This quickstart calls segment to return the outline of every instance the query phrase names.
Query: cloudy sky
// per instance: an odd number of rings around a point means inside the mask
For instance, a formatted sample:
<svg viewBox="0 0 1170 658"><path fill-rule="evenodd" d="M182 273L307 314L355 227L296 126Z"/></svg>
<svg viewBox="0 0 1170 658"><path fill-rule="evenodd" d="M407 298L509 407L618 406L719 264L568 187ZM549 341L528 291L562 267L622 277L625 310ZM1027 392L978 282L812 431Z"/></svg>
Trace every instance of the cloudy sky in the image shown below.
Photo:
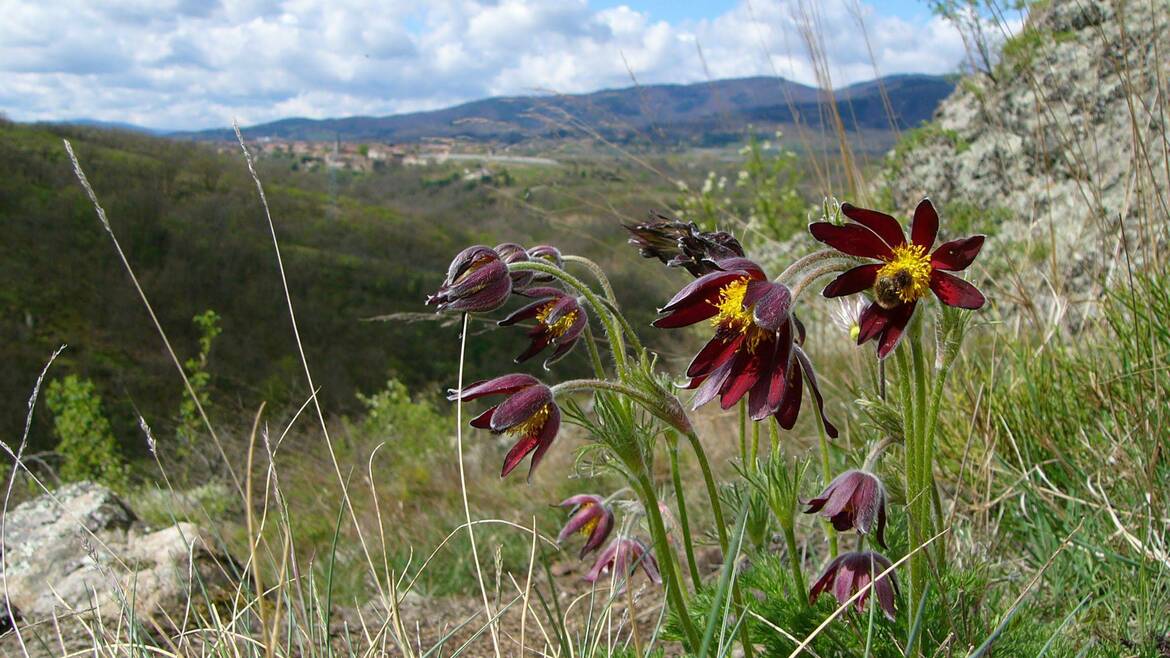
<svg viewBox="0 0 1170 658"><path fill-rule="evenodd" d="M631 85L631 69L640 83L686 83L708 79L697 51L700 46L713 79L775 73L807 84L815 81L794 19L797 0L432 0L0 0L0 113L21 121L84 118L125 122L161 129L195 129L228 125L235 117L245 126L291 116L316 117L387 114L437 108L492 95L581 92ZM957 70L965 55L959 34L917 0L809 0L819 8L817 18L832 63L835 86L874 78L874 67L858 26L857 9L863 17L879 71L883 74L912 72L945 73Z"/></svg>

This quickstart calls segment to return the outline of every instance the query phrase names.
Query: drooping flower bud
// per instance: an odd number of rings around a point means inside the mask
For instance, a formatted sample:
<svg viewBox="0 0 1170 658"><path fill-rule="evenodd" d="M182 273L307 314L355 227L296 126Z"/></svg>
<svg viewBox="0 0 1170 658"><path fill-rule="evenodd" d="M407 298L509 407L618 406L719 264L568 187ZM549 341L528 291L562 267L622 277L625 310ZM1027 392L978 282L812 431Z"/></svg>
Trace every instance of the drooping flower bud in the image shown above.
<svg viewBox="0 0 1170 658"><path fill-rule="evenodd" d="M495 250L506 265L519 262L527 262L531 260L526 251L521 245L514 243L503 243L496 246ZM522 290L531 284L535 276L535 272L528 270L523 271L511 271L512 289L516 291Z"/></svg>
<svg viewBox="0 0 1170 658"><path fill-rule="evenodd" d="M884 530L886 523L886 494L884 486L877 476L866 471L850 470L835 477L820 495L808 501L805 513L818 513L829 520L838 531L856 530L859 534L867 535L876 528L876 539L881 546L885 547Z"/></svg>
<svg viewBox="0 0 1170 658"><path fill-rule="evenodd" d="M844 604L855 594L868 586L875 576L880 574L891 566L891 561L874 552L851 552L840 555L829 564L810 590L810 604L815 604L821 593L830 592L840 604ZM862 612L871 592L876 590L878 603L886 617L893 621L896 610L896 595L898 587L894 572L890 573L879 578L872 589L865 592L854 603L856 611Z"/></svg>
<svg viewBox="0 0 1170 658"><path fill-rule="evenodd" d="M506 456L500 477L505 477L526 457L531 454L532 458L529 471L529 478L555 439L560 425L561 415L550 388L531 375L516 373L474 383L465 388L462 392L454 390L449 391L448 399L466 401L492 395L504 395L509 396L503 401L469 422L471 426L481 429L490 429L494 434L506 433L517 436L517 440Z"/></svg>
<svg viewBox="0 0 1170 658"><path fill-rule="evenodd" d="M598 579L612 571L617 579L620 588L625 588L623 580L632 575L636 567L640 566L648 578L657 585L662 583L657 561L642 541L630 538L619 538L610 543L599 556L597 560L585 577L588 582L596 583Z"/></svg>
<svg viewBox="0 0 1170 658"><path fill-rule="evenodd" d="M558 542L563 542L574 534L579 533L588 537L578 556L582 558L588 553L601 547L613 529L614 517L613 512L600 496L585 494L569 497L560 503L560 507L571 507L570 518L558 535Z"/></svg>
<svg viewBox="0 0 1170 658"><path fill-rule="evenodd" d="M536 298L535 302L514 312L499 322L499 326L510 326L523 320L536 319L536 324L529 332L531 342L528 348L516 358L517 364L525 361L541 351L550 344L557 347L544 363L545 368L567 355L575 345L588 323L588 318L584 309L575 297L559 289L548 287L533 287L519 292L524 296Z"/></svg>
<svg viewBox="0 0 1170 658"><path fill-rule="evenodd" d="M528 250L527 254L530 259L535 261L539 260L554 266L559 269L563 269L564 262L560 250L553 246L549 245L539 245ZM542 283L554 282L555 278L551 275L540 273L534 273L533 282Z"/></svg>
<svg viewBox="0 0 1170 658"><path fill-rule="evenodd" d="M449 267L446 279L434 295L428 296L426 305L436 305L439 312L448 311L471 313L486 313L500 308L507 300L513 286L507 267L497 252L485 246L477 245L463 250L453 260Z"/></svg>

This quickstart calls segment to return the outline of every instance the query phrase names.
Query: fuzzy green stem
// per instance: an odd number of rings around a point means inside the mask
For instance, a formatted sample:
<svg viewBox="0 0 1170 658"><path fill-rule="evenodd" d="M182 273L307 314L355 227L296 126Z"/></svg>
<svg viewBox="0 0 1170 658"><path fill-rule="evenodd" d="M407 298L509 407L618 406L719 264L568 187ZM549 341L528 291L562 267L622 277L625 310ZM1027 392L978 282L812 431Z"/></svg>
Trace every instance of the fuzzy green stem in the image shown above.
<svg viewBox="0 0 1170 658"><path fill-rule="evenodd" d="M585 266L598 281L607 299L616 306L617 302L613 289L603 269L595 262L590 259L576 255L562 255L563 262L574 262Z"/></svg>
<svg viewBox="0 0 1170 658"><path fill-rule="evenodd" d="M566 284L581 294L600 319L606 332L619 374L624 373L626 368L626 357L623 338L610 311L592 289L576 277L550 264L532 261L512 263L508 265L509 271L534 271L553 276Z"/></svg>
<svg viewBox="0 0 1170 658"><path fill-rule="evenodd" d="M758 422L752 422L752 439L747 467L748 468L753 471L757 469L757 459L759 450L760 436L760 427Z"/></svg>
<svg viewBox="0 0 1170 658"><path fill-rule="evenodd" d="M670 399L657 399L638 389L619 381L603 379L580 379L561 382L550 387L554 397L562 394L581 391L608 390L622 394L640 404L648 411L682 433L693 433L693 428L678 399L668 396Z"/></svg>
<svg viewBox="0 0 1170 658"><path fill-rule="evenodd" d="M644 348L637 334L632 326L618 308L615 302L603 300L624 331L636 353L642 353Z"/></svg>
<svg viewBox="0 0 1170 658"><path fill-rule="evenodd" d="M668 439L671 473L679 516L680 527L693 588L697 592L701 585L701 577L697 565L689 522L689 518L679 466L677 436L671 431Z"/></svg>
<svg viewBox="0 0 1170 658"><path fill-rule="evenodd" d="M796 589L800 594L801 599L807 606L808 602L808 594L802 572L802 563L796 540L793 524L789 523L783 525L783 531L793 577Z"/></svg>
<svg viewBox="0 0 1170 658"><path fill-rule="evenodd" d="M584 331L587 348L596 376L600 379L604 379L605 375L604 365L597 347L595 338L590 327L587 324Z"/></svg>
<svg viewBox="0 0 1170 658"><path fill-rule="evenodd" d="M857 261L856 259L831 248L827 249L823 249L803 257L794 262L776 277L775 281L782 283L786 283L798 273L814 265L823 261L834 260L848 260L851 264Z"/></svg>
<svg viewBox="0 0 1170 658"><path fill-rule="evenodd" d="M748 465L747 462L748 457L747 442L747 399L742 399L739 405L739 441L741 462L746 469Z"/></svg>
<svg viewBox="0 0 1170 658"><path fill-rule="evenodd" d="M700 645L700 638L690 618L683 593L679 576L675 570L675 558L670 548L653 483L644 472L638 472L637 481L641 490L655 548L671 605L675 608L686 638L686 643L692 650Z"/></svg>

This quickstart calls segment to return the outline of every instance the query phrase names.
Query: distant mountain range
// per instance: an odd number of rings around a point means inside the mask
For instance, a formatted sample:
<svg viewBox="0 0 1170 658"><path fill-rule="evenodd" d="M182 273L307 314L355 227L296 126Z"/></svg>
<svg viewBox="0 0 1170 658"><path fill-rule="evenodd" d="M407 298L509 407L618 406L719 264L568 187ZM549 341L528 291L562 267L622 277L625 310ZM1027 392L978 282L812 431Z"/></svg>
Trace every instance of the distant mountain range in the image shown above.
<svg viewBox="0 0 1170 658"><path fill-rule="evenodd" d="M829 121L822 93L818 89L776 77L753 77L683 85L648 85L574 95L521 96L488 98L439 110L378 117L363 116L327 119L288 118L242 129L247 137L318 141L331 140L406 143L432 139L456 139L511 144L533 140L597 136L620 143L716 145L741 141L748 126L760 133L793 126L797 121L817 129ZM884 86L899 130L912 127L930 118L937 105L955 88L951 78L925 75L897 75L851 85L837 90L835 96L846 130L890 132L891 122L879 90ZM235 139L230 128L169 134L173 137L200 140Z"/></svg>

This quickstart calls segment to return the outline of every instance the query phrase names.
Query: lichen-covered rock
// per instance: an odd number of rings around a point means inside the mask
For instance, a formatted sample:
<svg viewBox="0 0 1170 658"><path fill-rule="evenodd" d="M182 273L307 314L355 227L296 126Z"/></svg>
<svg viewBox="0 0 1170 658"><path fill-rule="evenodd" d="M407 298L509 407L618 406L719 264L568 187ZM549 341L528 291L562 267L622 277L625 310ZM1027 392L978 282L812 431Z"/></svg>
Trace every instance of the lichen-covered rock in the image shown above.
<svg viewBox="0 0 1170 658"><path fill-rule="evenodd" d="M1021 33L1009 41L994 72L969 75L939 107L931 124L917 131L889 157L883 178L897 208L905 214L925 195L931 196L944 214L944 231L948 209L966 214L976 225L962 227L992 233L987 254L1013 249L1022 257L1053 264L1050 280L1030 282L1041 292L1055 291L1091 300L1102 292L1101 284L1124 273L1127 258L1138 262L1156 253L1150 238L1164 240L1165 232L1143 236L1143 228L1167 221L1157 199L1167 198L1166 126L1155 102L1169 91L1157 87L1170 81L1170 14L1164 2L1092 0L1056 0L1033 12ZM1017 262L1014 271L1027 269Z"/></svg>
<svg viewBox="0 0 1170 658"><path fill-rule="evenodd" d="M12 509L4 520L3 567L0 576L5 582L9 599L27 621L91 610L109 619L125 614L131 605L139 618L182 614L190 595L196 605L203 601L204 592L213 599L227 582L233 566L199 527L184 522L155 532L146 532L130 509L115 493L100 485L84 482L69 485ZM193 594L191 584L197 583Z"/></svg>

